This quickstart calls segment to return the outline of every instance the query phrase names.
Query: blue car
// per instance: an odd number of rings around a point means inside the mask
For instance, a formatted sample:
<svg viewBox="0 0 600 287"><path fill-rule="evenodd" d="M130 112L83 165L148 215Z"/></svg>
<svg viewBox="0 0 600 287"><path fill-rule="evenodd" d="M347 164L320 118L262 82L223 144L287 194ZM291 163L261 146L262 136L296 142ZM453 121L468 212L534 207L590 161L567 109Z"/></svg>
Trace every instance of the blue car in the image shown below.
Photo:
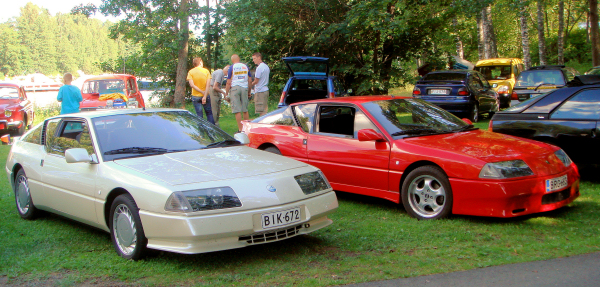
<svg viewBox="0 0 600 287"><path fill-rule="evenodd" d="M493 90L491 86L481 73L471 70L449 70L431 72L422 77L415 85L413 92L413 97L423 99L459 116L465 116L474 123L478 121L481 114L489 114L490 117L499 110L498 94Z"/></svg>
<svg viewBox="0 0 600 287"><path fill-rule="evenodd" d="M329 71L328 58L305 56L297 56L295 57L284 57L282 59L286 64L290 72L290 77L283 90L278 107L284 107L293 103L312 100L348 96L353 90L346 90L342 83L334 76L329 76Z"/></svg>

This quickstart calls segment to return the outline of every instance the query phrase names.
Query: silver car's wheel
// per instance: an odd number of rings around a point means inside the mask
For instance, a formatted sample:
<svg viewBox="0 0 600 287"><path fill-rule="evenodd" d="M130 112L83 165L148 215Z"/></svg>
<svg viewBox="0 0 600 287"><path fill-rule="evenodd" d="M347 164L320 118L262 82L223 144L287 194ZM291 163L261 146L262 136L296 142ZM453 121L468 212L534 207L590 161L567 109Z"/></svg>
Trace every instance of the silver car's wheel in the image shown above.
<svg viewBox="0 0 600 287"><path fill-rule="evenodd" d="M31 197L28 181L27 177L21 168L17 173L14 184L15 198L17 210L20 216L25 219L33 219L37 214L37 210L33 204Z"/></svg>
<svg viewBox="0 0 600 287"><path fill-rule="evenodd" d="M127 194L124 194L117 197L113 203L111 209L110 225L112 241L118 254L124 258L136 260L143 258L146 252L147 239L145 237L139 216L137 205L131 196Z"/></svg>
<svg viewBox="0 0 600 287"><path fill-rule="evenodd" d="M452 203L452 194L448 180L446 176L441 169L433 166L423 166L412 171L407 177L403 185L402 192L402 199L404 207L411 216L421 219L433 219L442 218L450 214Z"/></svg>
<svg viewBox="0 0 600 287"><path fill-rule="evenodd" d="M471 111L469 119L474 123L477 123L479 119L479 113L478 104L476 103L474 103Z"/></svg>

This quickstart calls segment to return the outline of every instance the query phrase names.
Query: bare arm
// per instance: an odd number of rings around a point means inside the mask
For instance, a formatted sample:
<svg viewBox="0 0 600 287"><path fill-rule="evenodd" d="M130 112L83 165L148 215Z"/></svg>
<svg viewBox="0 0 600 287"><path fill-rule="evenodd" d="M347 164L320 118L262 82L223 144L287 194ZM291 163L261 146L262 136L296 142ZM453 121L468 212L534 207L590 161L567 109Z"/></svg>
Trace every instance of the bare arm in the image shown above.
<svg viewBox="0 0 600 287"><path fill-rule="evenodd" d="M219 83L215 81L214 86L213 84L213 89L218 92L224 94L225 92L225 91L221 89L221 83Z"/></svg>
<svg viewBox="0 0 600 287"><path fill-rule="evenodd" d="M191 80L188 80L188 82L191 88L197 91L198 92L202 92L200 93L204 92L201 90L194 84L193 79L189 79Z"/></svg>

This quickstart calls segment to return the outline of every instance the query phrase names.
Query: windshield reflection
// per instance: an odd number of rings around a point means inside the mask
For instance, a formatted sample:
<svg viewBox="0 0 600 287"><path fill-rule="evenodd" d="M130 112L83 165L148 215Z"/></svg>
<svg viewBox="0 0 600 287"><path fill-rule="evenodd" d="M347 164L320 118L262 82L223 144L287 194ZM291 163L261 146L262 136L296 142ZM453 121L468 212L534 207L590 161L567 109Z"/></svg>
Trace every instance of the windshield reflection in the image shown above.
<svg viewBox="0 0 600 287"><path fill-rule="evenodd" d="M392 135L417 135L452 132L468 129L469 125L454 115L436 106L419 99L391 99L393 100L376 101L363 104L366 110L373 115L386 131Z"/></svg>
<svg viewBox="0 0 600 287"><path fill-rule="evenodd" d="M186 111L171 111L167 112L143 112L132 114L112 115L93 119L93 126L101 153L105 161L135 156L157 154L146 152L149 150L169 152L193 150L205 148L211 144L218 142L227 142L234 146L237 142L231 136L204 120L197 117Z"/></svg>

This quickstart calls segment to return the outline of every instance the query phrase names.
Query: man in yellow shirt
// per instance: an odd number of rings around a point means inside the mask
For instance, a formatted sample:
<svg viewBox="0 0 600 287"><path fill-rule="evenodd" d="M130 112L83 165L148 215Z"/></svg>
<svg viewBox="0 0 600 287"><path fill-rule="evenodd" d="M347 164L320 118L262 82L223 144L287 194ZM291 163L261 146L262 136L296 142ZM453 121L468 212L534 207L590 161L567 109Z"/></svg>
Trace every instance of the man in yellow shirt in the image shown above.
<svg viewBox="0 0 600 287"><path fill-rule="evenodd" d="M206 113L207 119L210 123L215 124L212 113L211 109L211 105L210 96L208 92L209 82L211 78L211 74L207 69L203 68L203 62L201 58L194 58L193 61L194 68L189 71L187 76L187 80L189 84L192 89L192 102L198 117L203 118L203 109Z"/></svg>

